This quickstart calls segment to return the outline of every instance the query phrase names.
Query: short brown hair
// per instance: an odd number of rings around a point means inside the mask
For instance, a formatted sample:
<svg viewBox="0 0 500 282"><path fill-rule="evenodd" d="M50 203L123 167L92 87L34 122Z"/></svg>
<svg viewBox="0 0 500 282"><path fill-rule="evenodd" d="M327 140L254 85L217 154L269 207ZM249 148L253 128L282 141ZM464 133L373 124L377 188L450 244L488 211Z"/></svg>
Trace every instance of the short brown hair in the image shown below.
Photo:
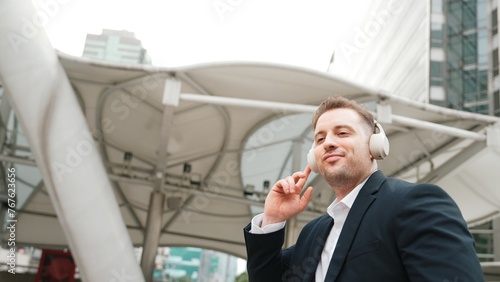
<svg viewBox="0 0 500 282"><path fill-rule="evenodd" d="M320 104L314 115L312 125L314 130L318 120L321 115L330 110L335 109L339 109L344 108L351 109L357 112L367 123L373 132L375 132L375 123L373 115L367 110L363 106L359 105L356 101L350 100L344 97L340 96L336 96L332 97L329 97Z"/></svg>

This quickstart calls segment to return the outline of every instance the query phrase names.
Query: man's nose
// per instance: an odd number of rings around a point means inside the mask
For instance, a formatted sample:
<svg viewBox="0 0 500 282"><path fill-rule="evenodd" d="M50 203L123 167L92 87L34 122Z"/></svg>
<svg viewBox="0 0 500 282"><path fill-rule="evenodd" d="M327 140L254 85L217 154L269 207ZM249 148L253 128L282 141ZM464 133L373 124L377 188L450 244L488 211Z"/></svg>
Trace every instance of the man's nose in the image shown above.
<svg viewBox="0 0 500 282"><path fill-rule="evenodd" d="M325 149L325 150L329 150L334 149L338 147L338 138L333 134L328 134L325 138L325 140L323 144Z"/></svg>

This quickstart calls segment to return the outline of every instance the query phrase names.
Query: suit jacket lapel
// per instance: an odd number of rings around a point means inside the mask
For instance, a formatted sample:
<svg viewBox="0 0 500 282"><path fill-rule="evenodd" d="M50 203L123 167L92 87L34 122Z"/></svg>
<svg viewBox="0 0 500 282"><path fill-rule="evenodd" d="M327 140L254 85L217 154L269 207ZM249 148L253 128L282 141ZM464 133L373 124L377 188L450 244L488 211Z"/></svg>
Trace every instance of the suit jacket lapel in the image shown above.
<svg viewBox="0 0 500 282"><path fill-rule="evenodd" d="M373 173L360 191L350 210L343 227L334 252L330 264L325 281L335 281L342 268L355 236L361 221L365 213L371 204L377 197L373 194L378 190L385 179L385 177L379 170Z"/></svg>
<svg viewBox="0 0 500 282"><path fill-rule="evenodd" d="M307 260L314 262L314 266L312 263L308 269L310 270L304 281L314 281L316 270L320 260L321 260L321 254L333 225L333 218L326 214L321 219L318 223L315 229L314 234L310 243L309 251L305 257L300 261L302 261L308 258L312 258L312 260Z"/></svg>

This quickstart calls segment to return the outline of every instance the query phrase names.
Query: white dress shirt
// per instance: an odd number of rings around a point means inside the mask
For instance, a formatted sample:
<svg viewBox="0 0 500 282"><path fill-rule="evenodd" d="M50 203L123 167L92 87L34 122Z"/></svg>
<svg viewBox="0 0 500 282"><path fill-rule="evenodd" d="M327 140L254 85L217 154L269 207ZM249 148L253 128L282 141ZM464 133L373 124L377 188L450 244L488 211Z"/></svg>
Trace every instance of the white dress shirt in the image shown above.
<svg viewBox="0 0 500 282"><path fill-rule="evenodd" d="M321 255L321 259L318 264L315 275L315 281L323 281L325 280L329 265L339 237L345 221L350 210L359 192L366 182L368 178L367 178L357 186L347 195L340 201L336 199L331 203L327 209L327 213L334 219L334 224L329 234ZM262 228L260 227L263 219L263 214L259 214L254 217L251 222L251 228L250 233L257 234L264 234L274 232L285 227L285 221L267 225Z"/></svg>

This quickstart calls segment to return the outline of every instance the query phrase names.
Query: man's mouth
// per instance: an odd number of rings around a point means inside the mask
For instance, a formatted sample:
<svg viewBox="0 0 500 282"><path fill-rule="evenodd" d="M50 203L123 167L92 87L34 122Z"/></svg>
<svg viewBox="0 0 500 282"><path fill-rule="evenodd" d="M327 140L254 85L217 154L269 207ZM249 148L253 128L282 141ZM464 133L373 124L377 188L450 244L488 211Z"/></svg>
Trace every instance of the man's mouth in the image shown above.
<svg viewBox="0 0 500 282"><path fill-rule="evenodd" d="M324 155L323 156L323 161L328 162L334 162L338 160L343 157L343 155L339 153L328 153Z"/></svg>

